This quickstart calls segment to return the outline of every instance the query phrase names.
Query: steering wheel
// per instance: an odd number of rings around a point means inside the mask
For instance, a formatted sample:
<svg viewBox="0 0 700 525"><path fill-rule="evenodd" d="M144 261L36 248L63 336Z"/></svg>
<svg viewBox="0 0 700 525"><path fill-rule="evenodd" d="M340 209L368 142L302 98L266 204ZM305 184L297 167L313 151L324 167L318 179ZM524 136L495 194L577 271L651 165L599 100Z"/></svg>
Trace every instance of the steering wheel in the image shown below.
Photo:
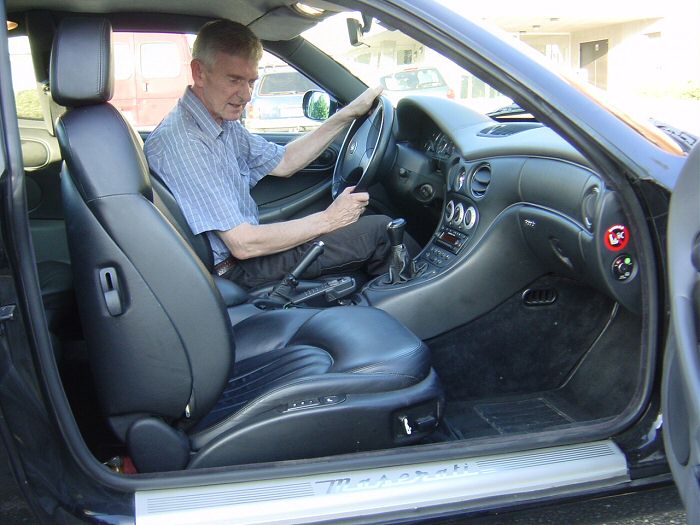
<svg viewBox="0 0 700 525"><path fill-rule="evenodd" d="M354 120L343 141L334 169L332 183L332 198L336 199L347 186L356 186L356 191L365 191L375 181L391 138L394 118L394 109L392 103L384 96L379 96L372 109L365 115Z"/></svg>

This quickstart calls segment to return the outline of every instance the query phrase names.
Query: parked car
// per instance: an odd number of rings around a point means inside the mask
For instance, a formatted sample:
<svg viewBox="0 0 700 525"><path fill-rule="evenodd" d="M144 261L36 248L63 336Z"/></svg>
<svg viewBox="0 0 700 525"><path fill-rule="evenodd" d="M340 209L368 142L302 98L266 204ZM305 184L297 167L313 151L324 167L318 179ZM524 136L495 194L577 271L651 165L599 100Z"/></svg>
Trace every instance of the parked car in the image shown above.
<svg viewBox="0 0 700 525"><path fill-rule="evenodd" d="M433 67L426 67L406 66L390 74L386 75L380 77L379 82L384 89L384 94L396 104L399 100L405 96L416 95L428 95L452 99L454 99L455 95L453 90L449 88L439 70Z"/></svg>
<svg viewBox="0 0 700 525"><path fill-rule="evenodd" d="M638 122L609 107L508 40L432 0L325 1L291 5L287 0L178 2L157 0L68 4L54 0L6 0L7 15L30 39L36 76L46 74L53 44L51 95L65 110L58 122L17 120L7 81L0 83L3 147L0 157L3 273L0 282L0 432L19 486L40 520L49 523L409 523L498 511L641 489L676 480L691 523L699 522L697 329L700 215L700 148L691 134ZM291 64L326 91L328 107L346 104L367 87L336 59L349 6L358 10L353 19L387 28L394 47L377 45L365 64L390 49L433 47L518 104L488 116L447 98L407 95L395 107L386 96L306 169L290 178L266 177L253 190L262 221L286 220L322 209L347 185L360 184L371 193L369 211L407 218L407 230L423 246L410 279L382 276L364 283L358 274L323 282L301 282L293 295L270 294L275 283L245 292L211 277L212 260L204 238L191 234L171 194L149 173L138 142L123 118L107 103L109 27L186 34L214 16L250 24L271 52ZM0 37L0 78L9 79L6 36ZM37 143L49 151L45 161L27 165ZM282 144L299 135L268 133ZM312 38L305 31L337 22Z"/></svg>
<svg viewBox="0 0 700 525"><path fill-rule="evenodd" d="M320 89L317 85L292 68L288 67L271 67L262 70L254 87L251 100L246 108L245 122L246 128L256 133L265 132L297 132L308 131L319 126L319 123L304 116L302 105L304 95L307 91Z"/></svg>

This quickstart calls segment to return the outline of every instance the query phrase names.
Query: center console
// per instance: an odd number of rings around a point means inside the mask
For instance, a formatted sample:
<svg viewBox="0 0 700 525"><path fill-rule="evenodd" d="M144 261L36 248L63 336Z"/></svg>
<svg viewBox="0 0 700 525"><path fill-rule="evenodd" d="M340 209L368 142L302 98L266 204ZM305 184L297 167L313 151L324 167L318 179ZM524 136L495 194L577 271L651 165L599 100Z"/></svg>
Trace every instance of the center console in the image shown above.
<svg viewBox="0 0 700 525"><path fill-rule="evenodd" d="M411 285L428 280L442 273L452 265L470 242L475 234L479 221L479 213L476 204L466 196L458 192L449 192L441 221L430 241L415 261L416 266L422 268L421 272L409 281L398 283L393 283L385 279L378 278L368 284L368 289L382 289L395 288L402 285Z"/></svg>
<svg viewBox="0 0 700 525"><path fill-rule="evenodd" d="M478 210L474 204L463 196L458 194L451 194L447 202L441 223L429 244L419 257L439 269L448 266L452 260L469 242L475 231L479 219Z"/></svg>

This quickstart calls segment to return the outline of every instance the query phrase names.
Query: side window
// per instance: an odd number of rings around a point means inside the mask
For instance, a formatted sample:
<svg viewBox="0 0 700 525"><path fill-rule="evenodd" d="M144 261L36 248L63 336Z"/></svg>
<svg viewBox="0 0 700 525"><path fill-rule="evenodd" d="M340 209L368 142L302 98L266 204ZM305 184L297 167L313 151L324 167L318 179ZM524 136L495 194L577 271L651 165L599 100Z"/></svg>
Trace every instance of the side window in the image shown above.
<svg viewBox="0 0 700 525"><path fill-rule="evenodd" d="M12 78L18 117L19 119L43 120L43 115L40 103L34 72L28 38L25 36L13 36L8 39L11 63Z"/></svg>
<svg viewBox="0 0 700 525"><path fill-rule="evenodd" d="M149 131L154 129L176 104L187 86L192 83L190 66L191 58L191 45L195 36L186 34L159 33L115 32L113 36L113 50L115 79L112 103L138 131Z"/></svg>
<svg viewBox="0 0 700 525"><path fill-rule="evenodd" d="M120 81L127 80L133 77L135 73L135 65L130 46L123 42L113 43L113 49L114 71L115 81Z"/></svg>
<svg viewBox="0 0 700 525"><path fill-rule="evenodd" d="M244 124L250 131L258 133L289 132L304 132L318 127L320 122L308 119L304 116L302 107L304 94L310 90L323 91L320 87L289 65L268 53L264 53L259 66L258 79L254 86L251 97L244 116ZM328 114L328 107L324 113L323 108L318 108L317 114Z"/></svg>
<svg viewBox="0 0 700 525"><path fill-rule="evenodd" d="M181 62L179 59L179 47L173 42L157 42L153 43L143 43L140 47L140 58L142 73L146 78L177 78L181 73Z"/></svg>

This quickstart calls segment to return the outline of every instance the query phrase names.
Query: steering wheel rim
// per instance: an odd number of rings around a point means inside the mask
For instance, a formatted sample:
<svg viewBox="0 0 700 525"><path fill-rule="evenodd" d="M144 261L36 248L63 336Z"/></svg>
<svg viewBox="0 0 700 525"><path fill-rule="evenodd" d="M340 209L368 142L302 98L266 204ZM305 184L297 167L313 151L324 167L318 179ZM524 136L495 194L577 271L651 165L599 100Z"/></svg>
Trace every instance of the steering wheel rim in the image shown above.
<svg viewBox="0 0 700 525"><path fill-rule="evenodd" d="M379 96L373 108L365 115L354 120L344 139L334 167L331 191L333 200L347 187L355 185L357 191L365 191L373 184L377 177L379 169L389 144L393 128L394 110L392 103L384 96Z"/></svg>

